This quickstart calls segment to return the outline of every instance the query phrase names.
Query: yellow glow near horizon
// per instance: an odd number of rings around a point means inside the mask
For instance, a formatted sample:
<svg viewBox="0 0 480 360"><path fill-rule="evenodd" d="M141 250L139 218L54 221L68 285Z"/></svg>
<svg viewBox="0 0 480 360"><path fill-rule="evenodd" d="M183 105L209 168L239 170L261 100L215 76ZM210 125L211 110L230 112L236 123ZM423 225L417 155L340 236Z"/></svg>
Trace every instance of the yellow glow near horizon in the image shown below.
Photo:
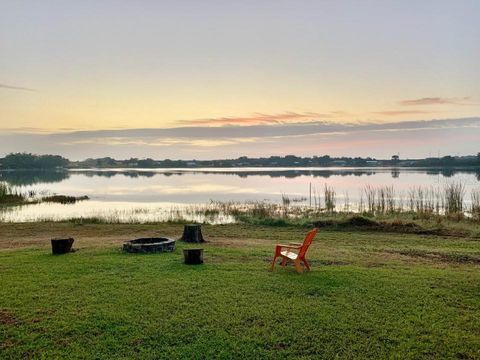
<svg viewBox="0 0 480 360"><path fill-rule="evenodd" d="M384 122L441 118L467 117L478 115L479 106L459 106L455 104L437 104L418 106L399 106L398 102L380 103L376 97L369 99L365 97L360 101L356 99L337 99L330 97L329 102L316 101L314 96L302 96L294 98L292 94L287 94L266 100L265 97L256 100L253 95L228 100L230 95L213 92L206 92L197 96L173 92L166 97L153 93L143 96L128 96L129 92L108 92L88 94L86 92L76 94L74 90L69 94L50 92L42 90L33 92L5 91L7 96L3 96L1 106L2 119L13 119L9 121L2 121L0 128L19 128L23 127L56 130L68 129L91 130L127 128L159 128L192 125L207 126L216 124L196 120L209 119L222 119L253 118L243 124L268 123L268 121L254 121L259 117L268 117L275 121L275 116L279 117L278 122L298 122L311 120L319 120L335 122L377 121ZM298 118L283 119L282 115L287 113L308 114ZM232 121L232 125L243 125L242 121Z"/></svg>
<svg viewBox="0 0 480 360"><path fill-rule="evenodd" d="M265 115L317 113L314 119L337 122L378 121L382 122L478 116L480 112L478 28L479 1L437 2L399 1L371 7L360 2L280 1L236 2L146 2L139 6L135 3L110 0L99 2L58 2L46 4L29 0L5 2L0 15L0 128L36 128L46 130L80 129L89 130L128 128L164 128L188 125L192 120L234 118L237 125L243 124L238 119ZM414 101L436 98L440 101ZM225 121L211 123L225 126Z"/></svg>

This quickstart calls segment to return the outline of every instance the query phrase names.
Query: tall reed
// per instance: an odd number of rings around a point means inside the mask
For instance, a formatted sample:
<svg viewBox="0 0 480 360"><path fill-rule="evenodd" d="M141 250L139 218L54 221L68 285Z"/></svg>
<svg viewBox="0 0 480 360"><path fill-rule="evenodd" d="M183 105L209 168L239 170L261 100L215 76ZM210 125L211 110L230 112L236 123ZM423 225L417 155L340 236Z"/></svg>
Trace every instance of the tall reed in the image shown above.
<svg viewBox="0 0 480 360"><path fill-rule="evenodd" d="M26 199L25 195L24 195L15 188L12 187L8 184L4 182L0 182L0 204L3 203L7 203L14 204L22 202Z"/></svg>
<svg viewBox="0 0 480 360"><path fill-rule="evenodd" d="M283 215L285 218L288 214L289 207L291 202L291 200L286 194L282 194L282 201L283 211Z"/></svg>
<svg viewBox="0 0 480 360"><path fill-rule="evenodd" d="M445 199L445 213L448 215L460 214L463 213L464 206L465 186L463 183L457 182L459 183L452 183L445 185L444 193Z"/></svg>
<svg viewBox="0 0 480 360"><path fill-rule="evenodd" d="M376 189L370 185L366 185L363 190L364 194L365 194L366 206L366 211L371 214L373 215L375 213L376 203Z"/></svg>
<svg viewBox="0 0 480 360"><path fill-rule="evenodd" d="M349 213L350 211L350 205L349 194L347 190L344 194L344 203L343 210L344 212Z"/></svg>
<svg viewBox="0 0 480 360"><path fill-rule="evenodd" d="M394 213L396 209L395 195L395 191L393 186L382 186L377 189L375 189L376 193L376 205L375 207L376 213L381 214Z"/></svg>
<svg viewBox="0 0 480 360"><path fill-rule="evenodd" d="M332 213L335 211L336 203L336 193L334 189L326 184L325 183L324 187L325 210L330 213Z"/></svg>
<svg viewBox="0 0 480 360"><path fill-rule="evenodd" d="M11 193L10 187L6 183L0 182L0 198L2 198L6 196Z"/></svg>
<svg viewBox="0 0 480 360"><path fill-rule="evenodd" d="M474 219L479 220L480 220L480 189L475 189L477 190L472 190L471 195L471 214Z"/></svg>

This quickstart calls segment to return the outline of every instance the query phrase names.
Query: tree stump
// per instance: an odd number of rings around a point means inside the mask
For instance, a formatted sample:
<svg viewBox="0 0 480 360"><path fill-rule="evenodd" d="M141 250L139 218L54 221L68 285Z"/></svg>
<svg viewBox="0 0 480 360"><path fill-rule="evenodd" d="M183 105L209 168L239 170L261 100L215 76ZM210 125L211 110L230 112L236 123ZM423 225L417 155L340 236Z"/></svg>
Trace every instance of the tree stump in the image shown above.
<svg viewBox="0 0 480 360"><path fill-rule="evenodd" d="M60 254L64 254L72 251L72 247L74 240L73 238L63 238L61 239L51 239L52 253L52 254L56 255Z"/></svg>
<svg viewBox="0 0 480 360"><path fill-rule="evenodd" d="M199 249L183 249L185 265L186 264L190 264L195 265L204 263L203 262L203 249L197 248Z"/></svg>
<svg viewBox="0 0 480 360"><path fill-rule="evenodd" d="M201 228L202 227L198 224L188 224L184 226L184 231L181 240L185 242L192 243L202 243L205 241L202 235Z"/></svg>

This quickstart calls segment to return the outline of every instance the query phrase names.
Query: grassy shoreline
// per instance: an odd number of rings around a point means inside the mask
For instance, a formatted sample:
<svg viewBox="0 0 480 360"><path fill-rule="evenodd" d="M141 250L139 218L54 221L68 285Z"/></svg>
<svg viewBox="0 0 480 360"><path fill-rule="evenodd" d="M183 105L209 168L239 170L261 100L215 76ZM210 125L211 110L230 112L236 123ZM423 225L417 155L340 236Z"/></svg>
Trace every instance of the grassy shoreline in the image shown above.
<svg viewBox="0 0 480 360"><path fill-rule="evenodd" d="M203 225L205 256L205 264L198 267L183 266L181 250L185 245L178 242L175 253L146 255L123 254L119 249L123 241L136 237L161 235L179 238L182 224L144 224L2 223L0 227L0 355L5 358L198 358L244 358L271 359L299 357L306 358L478 358L480 354L480 299L480 242L477 238L464 237L359 231L351 228L320 230L309 255L314 271L300 276L291 269L268 272L274 244L301 240L306 229L295 227L254 226L249 224ZM50 237L69 235L76 239L74 247L80 251L63 256L50 256Z"/></svg>
<svg viewBox="0 0 480 360"><path fill-rule="evenodd" d="M465 218L451 218L443 216L423 217L408 213L373 216L354 214L338 214L334 213L318 216L291 218L279 216L239 215L236 222L230 222L222 225L246 226L287 227L303 229L314 226L327 231L352 231L413 234L480 238L480 224L477 219ZM34 224L65 224L74 226L93 225L126 225L149 226L180 225L192 222L185 219L179 219L164 221L122 221L113 217L106 219L98 217L74 217L55 221L49 220L41 220L33 222L0 222L0 224L23 224L27 226L37 226ZM206 222L202 226L212 226L221 225Z"/></svg>

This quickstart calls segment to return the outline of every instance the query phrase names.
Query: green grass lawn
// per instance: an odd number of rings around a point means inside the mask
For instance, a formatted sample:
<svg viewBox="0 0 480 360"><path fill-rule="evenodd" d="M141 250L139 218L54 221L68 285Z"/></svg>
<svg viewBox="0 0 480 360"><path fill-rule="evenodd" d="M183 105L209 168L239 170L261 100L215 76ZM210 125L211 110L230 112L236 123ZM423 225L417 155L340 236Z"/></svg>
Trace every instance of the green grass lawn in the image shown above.
<svg viewBox="0 0 480 360"><path fill-rule="evenodd" d="M81 359L234 358L307 358L480 358L480 239L343 231L320 231L309 253L313 272L297 275L293 269L268 271L275 242L302 241L305 230L297 228L256 227L245 225L203 226L203 233L209 241L205 246L205 265L193 266L182 265L182 244L177 242L177 250L173 253L144 255L121 253L120 243L136 234L181 236L181 225L144 225L0 224L0 358L77 358ZM73 234L78 252L60 256L51 256L48 240L54 234Z"/></svg>

